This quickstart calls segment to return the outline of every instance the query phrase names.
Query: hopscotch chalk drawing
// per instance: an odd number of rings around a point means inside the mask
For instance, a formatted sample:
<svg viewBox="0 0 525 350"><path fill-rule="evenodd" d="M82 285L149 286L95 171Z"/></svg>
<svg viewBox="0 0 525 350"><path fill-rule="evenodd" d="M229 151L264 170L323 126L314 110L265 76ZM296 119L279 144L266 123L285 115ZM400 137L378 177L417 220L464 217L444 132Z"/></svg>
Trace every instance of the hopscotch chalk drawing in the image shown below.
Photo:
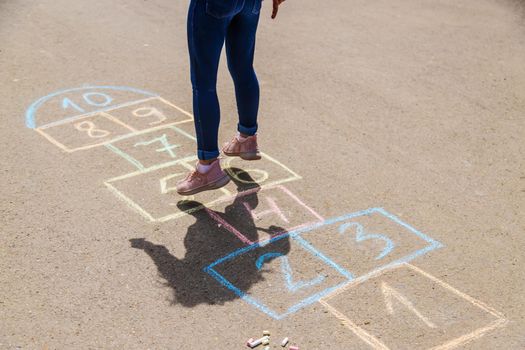
<svg viewBox="0 0 525 350"><path fill-rule="evenodd" d="M235 197L239 191L233 183L217 191L189 197L179 196L175 191L175 185L189 170L193 170L196 160L196 141L195 137L177 126L194 121L191 114L154 93L129 87L113 86L87 86L58 91L36 100L26 111L26 126L35 130L56 146L68 153L85 150L103 146L132 165L135 170L109 179L104 183L108 189L132 209L150 221L162 222L178 218L189 212L180 210L176 205L180 200L195 199L209 207ZM234 159L225 159L222 164L231 177L244 184L254 183L263 188L269 187L300 179L300 176L271 156L264 153L256 168L248 166L246 161ZM203 206L192 210L204 209Z"/></svg>
<svg viewBox="0 0 525 350"><path fill-rule="evenodd" d="M140 172L151 171L166 166L174 165L179 162L190 161L195 161L195 138L174 125L155 127L129 135L124 136L105 145L110 150L117 155L125 159Z"/></svg>
<svg viewBox="0 0 525 350"><path fill-rule="evenodd" d="M184 177L189 170L193 170L196 159L191 157L168 163L163 163L146 169L140 168L136 171L107 180L105 184L112 192L145 218L151 221L163 222L179 218L186 213L177 209L176 203L189 197L179 196L175 190L175 183ZM267 188L299 179L301 177L269 155L262 153L262 158L259 162L258 169L246 170L240 170L247 161L237 161L223 162L231 177L235 177L238 181L247 183L252 182L260 188ZM211 191L200 193L190 198L202 202L204 206L194 208L193 211L214 206L222 202L233 200L238 193L236 185L234 181L217 191ZM244 179L242 172L253 174L254 179ZM126 157L131 163L138 163L135 159L131 160Z"/></svg>
<svg viewBox="0 0 525 350"><path fill-rule="evenodd" d="M279 238L258 242L234 252L209 265L205 270L218 280L217 281L237 294L246 301L276 319L281 319L318 300L335 289L356 279L365 279L377 272L412 260L432 250L442 247L442 244L415 229L381 208L374 208L318 222L309 226L304 225L286 233L300 248L309 253L327 268L326 275L320 280L318 275L313 278L320 283L335 280L334 285L329 285L322 290L317 290L312 283L303 284L301 294L290 287L290 278L283 279L286 283L277 284L287 286L291 299L295 298L292 305L283 310L270 307L278 297L283 295L280 289L275 291L275 295L265 303L261 297L257 298L257 289L253 288L249 291L243 291L236 287L227 275L228 269L220 269L226 262L234 263L236 259L252 255L254 259L261 247L265 249ZM369 230L382 228L384 234L364 234ZM357 228L355 236L347 233L350 228ZM257 267L264 259L260 256L255 259ZM290 265L284 265L285 270L290 272ZM269 287L260 291L268 294ZM361 246L366 245L366 250Z"/></svg>
<svg viewBox="0 0 525 350"><path fill-rule="evenodd" d="M174 185L196 164L196 138L184 128L193 120L192 115L156 94L135 88L116 86L86 86L58 91L38 99L26 111L25 119L27 127L35 130L53 144L68 153L102 147L118 157L131 170L104 181L104 186L129 208L150 222L166 222L200 210L244 245L204 267L203 271L244 301L272 318L280 320L318 301L351 331L373 349L399 349L403 348L448 350L479 338L488 332L506 324L506 319L500 313L408 263L444 245L381 208L373 208L325 219L283 185L303 178L271 155L262 152L262 159L255 163L235 158L223 159L222 165L233 181L223 188L188 197L177 195ZM243 274L234 273L236 266L250 266L265 277L244 291ZM179 203L192 199L202 204L183 210ZM230 223L230 217L247 217L246 224L239 220ZM396 334L406 334L402 341Z"/></svg>
<svg viewBox="0 0 525 350"><path fill-rule="evenodd" d="M230 198L223 199L221 203L228 203L230 207L230 212L235 213L237 217L250 216L259 228L264 227L278 226L278 229L264 231L260 229L259 241L253 241L240 231L246 230L242 227L237 227L226 220L213 210L208 207L204 208L212 218L246 244L253 244L258 242L264 244L272 238L300 228L307 227L325 220L319 214L305 204L296 196L284 186L280 185L266 188L258 188L241 192L236 195L233 204ZM250 200L252 196L256 191L258 198L258 206L257 211L253 209ZM237 223L237 226L241 226L243 224Z"/></svg>
<svg viewBox="0 0 525 350"><path fill-rule="evenodd" d="M364 278L378 270L387 268L394 265L410 261L433 250L443 247L442 244L404 222L397 217L382 208L373 208L326 220L322 223L315 225L310 228L299 230L294 238L306 247L314 247L326 256L330 256L332 261L353 276Z"/></svg>
<svg viewBox="0 0 525 350"><path fill-rule="evenodd" d="M356 280L320 300L323 305L350 330L372 348L377 350L402 349L411 344L410 349L423 349L446 350L456 348L481 337L488 332L508 323L502 314L479 301L459 291L437 278L410 264L401 264L385 270L378 271L367 279ZM365 305L360 301L366 301Z"/></svg>
<svg viewBox="0 0 525 350"><path fill-rule="evenodd" d="M266 242L261 242L246 246L212 263L204 269L220 283L232 291L246 302L275 319L282 319L317 301L323 296L343 286L348 280L348 276L336 266L326 262L320 253L305 248L294 240L290 240L291 248L286 255L280 253L280 245L292 235L288 233L273 238ZM259 270L267 272L263 281L251 287L249 291L241 290L237 285L237 281L241 282L243 277L233 273L234 269L229 267L238 264L252 264Z"/></svg>
<svg viewBox="0 0 525 350"><path fill-rule="evenodd" d="M41 98L32 104L26 112L26 126L36 130L52 143L67 152L71 152L88 149L107 144L140 131L154 127L172 125L191 121L192 117L189 113L179 108L158 96L149 92L126 87L102 86L88 86L78 88L59 91Z"/></svg>

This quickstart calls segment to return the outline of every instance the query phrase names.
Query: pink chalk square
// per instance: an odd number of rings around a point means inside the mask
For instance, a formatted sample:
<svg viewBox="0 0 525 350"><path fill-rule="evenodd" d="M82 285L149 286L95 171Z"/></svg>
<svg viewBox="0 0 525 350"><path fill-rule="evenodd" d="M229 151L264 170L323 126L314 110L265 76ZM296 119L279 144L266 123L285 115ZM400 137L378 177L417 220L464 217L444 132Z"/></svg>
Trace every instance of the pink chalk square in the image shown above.
<svg viewBox="0 0 525 350"><path fill-rule="evenodd" d="M294 194L284 186L277 186L263 189L257 188L239 193L232 201L225 201L214 210L206 208L208 214L222 226L235 235L242 241L247 244L266 241L276 236L318 223L322 222L323 218L315 211L304 203ZM247 220L237 220L243 217Z"/></svg>
<svg viewBox="0 0 525 350"><path fill-rule="evenodd" d="M391 269L383 270L368 278L356 279L340 289L324 297L320 302L344 325L373 349L442 349L453 349L472 341L482 342L481 337L490 331L503 326L506 322L505 318L498 312L479 301L459 291L442 281L410 264L403 264Z"/></svg>

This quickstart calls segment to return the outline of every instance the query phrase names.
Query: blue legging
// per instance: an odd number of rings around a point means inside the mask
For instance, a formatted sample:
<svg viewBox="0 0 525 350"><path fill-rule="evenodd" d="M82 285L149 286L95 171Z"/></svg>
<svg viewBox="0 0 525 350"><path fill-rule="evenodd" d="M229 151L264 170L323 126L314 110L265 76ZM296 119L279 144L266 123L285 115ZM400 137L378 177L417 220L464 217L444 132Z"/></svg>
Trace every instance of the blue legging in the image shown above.
<svg viewBox="0 0 525 350"><path fill-rule="evenodd" d="M193 90L193 107L199 159L205 160L215 158L219 156L218 141L218 132L220 120L220 109L216 89L218 66L223 44L226 43L226 51L229 70L234 82L239 120L238 131L248 135L254 135L257 130L257 118L259 103L259 86L253 66L256 34L262 0L191 0L188 17L188 43L190 58L191 79Z"/></svg>

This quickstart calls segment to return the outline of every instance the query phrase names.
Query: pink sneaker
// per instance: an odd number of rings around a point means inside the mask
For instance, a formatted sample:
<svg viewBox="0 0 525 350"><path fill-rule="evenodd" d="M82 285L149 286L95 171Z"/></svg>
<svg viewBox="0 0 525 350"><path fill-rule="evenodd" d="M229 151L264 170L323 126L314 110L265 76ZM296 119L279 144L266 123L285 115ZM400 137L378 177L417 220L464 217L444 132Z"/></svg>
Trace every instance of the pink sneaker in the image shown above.
<svg viewBox="0 0 525 350"><path fill-rule="evenodd" d="M245 160L258 160L262 158L258 149L257 140L257 135L247 137L244 141L240 141L236 135L230 142L229 142L224 145L223 149L223 153L228 156L237 156Z"/></svg>
<svg viewBox="0 0 525 350"><path fill-rule="evenodd" d="M196 170L189 173L186 178L178 182L176 186L176 189L179 194L186 196L196 194L203 191L217 189L222 187L229 183L230 179L228 175L221 169L219 158L210 164L210 167L207 172L203 174Z"/></svg>

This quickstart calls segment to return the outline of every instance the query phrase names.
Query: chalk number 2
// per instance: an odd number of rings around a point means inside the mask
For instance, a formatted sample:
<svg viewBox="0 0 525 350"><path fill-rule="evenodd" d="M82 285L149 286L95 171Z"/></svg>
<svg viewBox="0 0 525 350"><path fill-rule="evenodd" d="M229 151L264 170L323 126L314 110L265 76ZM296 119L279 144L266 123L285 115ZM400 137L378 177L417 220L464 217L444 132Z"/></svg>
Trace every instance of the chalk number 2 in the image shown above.
<svg viewBox="0 0 525 350"><path fill-rule="evenodd" d="M279 258L281 265L281 270L284 277L285 284L287 288L290 292L294 293L302 289L308 288L318 284L322 282L326 276L320 275L313 279L305 281L294 281L292 269L289 261L288 257L281 253L275 252L271 252L262 255L257 259L256 264L257 269L261 271L263 264L264 266L265 261L276 258Z"/></svg>

